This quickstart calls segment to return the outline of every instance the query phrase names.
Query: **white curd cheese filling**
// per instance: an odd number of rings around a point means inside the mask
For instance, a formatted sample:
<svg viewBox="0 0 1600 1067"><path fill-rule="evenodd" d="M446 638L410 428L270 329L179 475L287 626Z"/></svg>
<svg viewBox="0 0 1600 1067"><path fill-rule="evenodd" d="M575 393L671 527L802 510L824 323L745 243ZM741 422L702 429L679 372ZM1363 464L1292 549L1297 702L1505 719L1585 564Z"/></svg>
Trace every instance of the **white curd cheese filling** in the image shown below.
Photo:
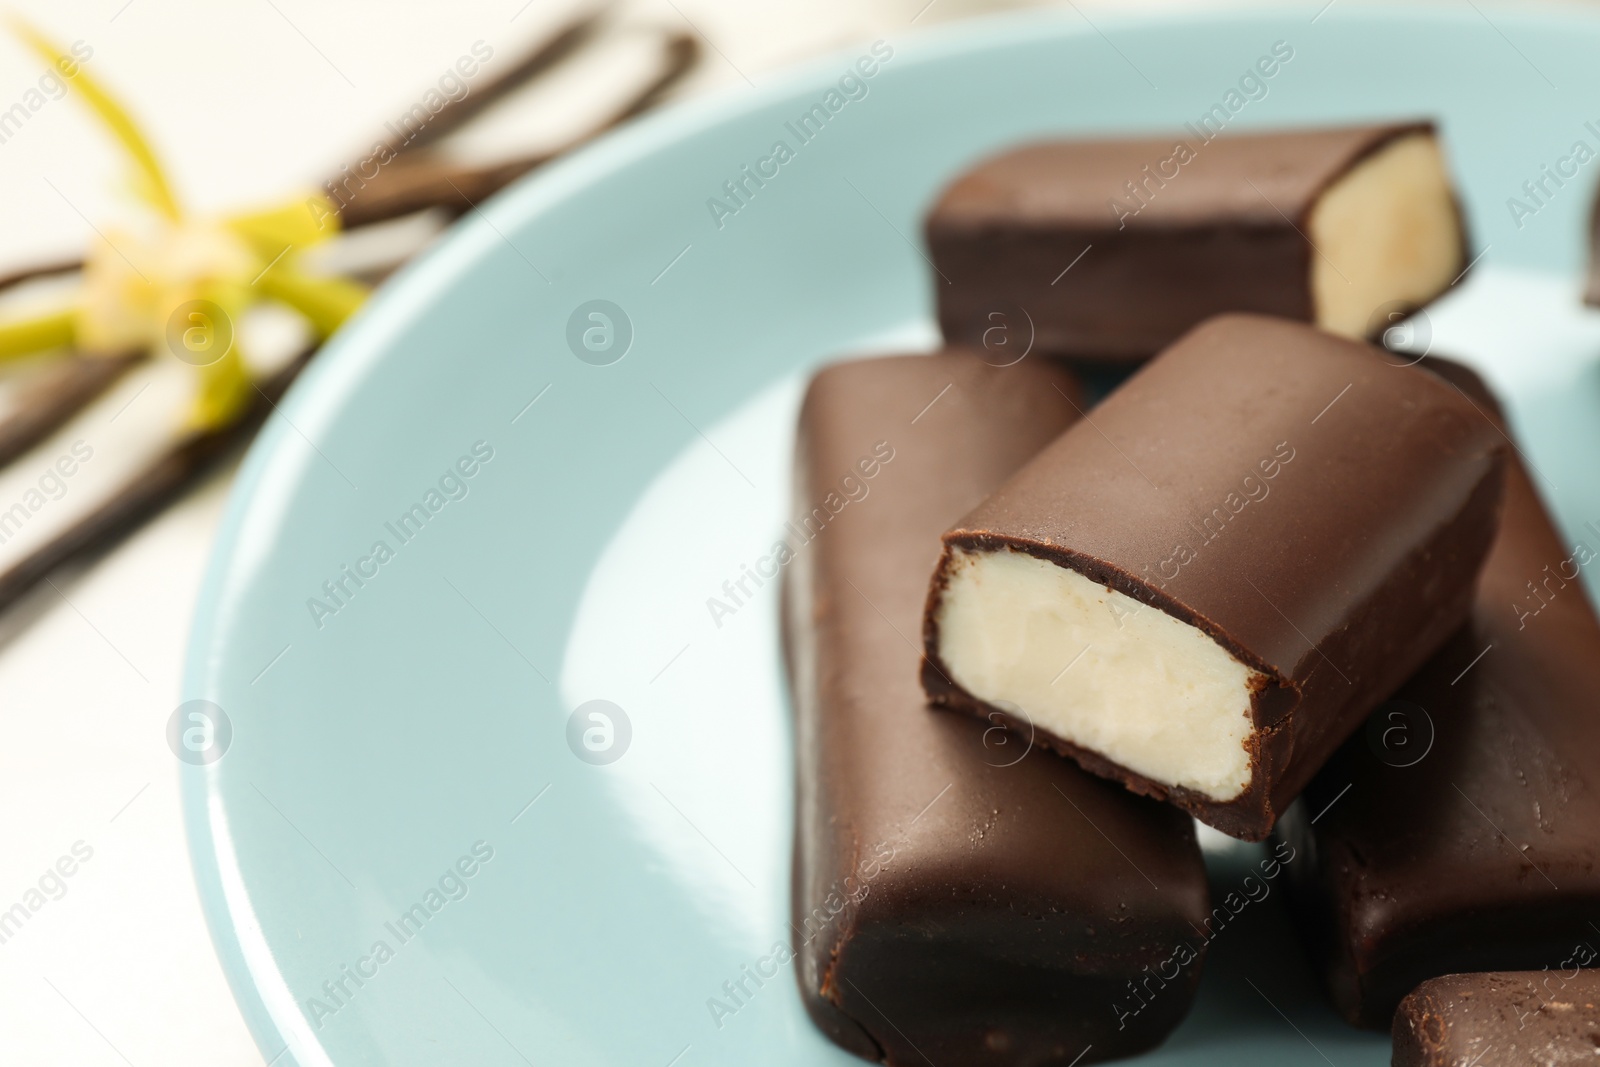
<svg viewBox="0 0 1600 1067"><path fill-rule="evenodd" d="M1432 134L1418 133L1399 137L1356 165L1322 194L1309 216L1309 238L1313 245L1312 284L1316 324L1331 332L1359 339L1366 336L1376 311L1394 303L1419 306L1450 285L1461 266L1463 238L1443 154Z"/></svg>
<svg viewBox="0 0 1600 1067"><path fill-rule="evenodd" d="M1066 568L1018 551L971 552L956 548L937 615L939 654L952 680L977 698L998 706L1014 705L1039 729L1089 750L1156 782L1190 789L1219 802L1234 799L1246 790L1252 774L1245 744L1253 727L1249 709L1255 672L1202 630Z"/></svg>

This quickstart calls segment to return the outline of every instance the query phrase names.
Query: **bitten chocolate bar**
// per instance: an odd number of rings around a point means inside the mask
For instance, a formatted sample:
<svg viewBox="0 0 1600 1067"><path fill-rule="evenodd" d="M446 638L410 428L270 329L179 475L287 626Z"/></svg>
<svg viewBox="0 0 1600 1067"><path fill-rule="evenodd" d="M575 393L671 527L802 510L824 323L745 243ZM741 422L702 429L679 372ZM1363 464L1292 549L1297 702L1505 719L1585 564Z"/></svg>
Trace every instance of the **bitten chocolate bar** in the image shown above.
<svg viewBox="0 0 1600 1067"><path fill-rule="evenodd" d="M868 1059L946 1067L1090 1063L1157 1045L1187 1011L1197 982L1208 903L1204 872L1191 821L1176 810L1129 794L986 722L928 711L918 681L917 626L942 531L1075 420L1075 384L1069 373L1033 361L1003 370L961 353L872 359L829 367L812 381L800 419L795 490L802 512L830 493L866 458L893 449L867 494L840 513L797 555L786 576L786 644L797 716L798 789L793 908L799 988L812 1019L834 1042Z"/></svg>
<svg viewBox="0 0 1600 1067"><path fill-rule="evenodd" d="M1393 1022L1393 1067L1499 1067L1505 1065L1552 1067L1589 1067L1600 1057L1600 971L1575 969L1569 973L1552 971L1460 974L1429 980L1405 998Z"/></svg>
<svg viewBox="0 0 1600 1067"><path fill-rule="evenodd" d="M1465 621L1473 583L1497 526L1503 440L1460 393L1426 371L1391 365L1369 346L1284 320L1240 315L1210 320L1167 349L946 533L926 613L924 686L933 702L1008 722L1135 791L1169 800L1228 834L1258 841L1343 739Z"/></svg>
<svg viewBox="0 0 1600 1067"><path fill-rule="evenodd" d="M1234 311L1266 313L1300 320L1352 338L1374 337L1408 310L1421 306L1446 289L1466 266L1467 240L1437 134L1427 122L1197 137L1192 132L1164 138L1044 142L1014 149L975 166L946 189L924 223L945 339L1014 355L1030 345L1042 353L1094 360L1143 360L1212 314Z"/></svg>
<svg viewBox="0 0 1600 1067"><path fill-rule="evenodd" d="M1279 830L1312 860L1297 867L1292 887L1313 956L1322 962L1332 998L1351 1023L1386 1029L1400 998L1425 979L1456 972L1598 965L1600 896L1600 625L1582 584L1582 571L1596 561L1600 540L1562 541L1541 503L1527 469L1514 458L1507 464L1504 517L1478 586L1470 622L1331 759ZM1470 370L1431 357L1423 363L1456 383L1488 418L1501 419L1493 398Z"/></svg>

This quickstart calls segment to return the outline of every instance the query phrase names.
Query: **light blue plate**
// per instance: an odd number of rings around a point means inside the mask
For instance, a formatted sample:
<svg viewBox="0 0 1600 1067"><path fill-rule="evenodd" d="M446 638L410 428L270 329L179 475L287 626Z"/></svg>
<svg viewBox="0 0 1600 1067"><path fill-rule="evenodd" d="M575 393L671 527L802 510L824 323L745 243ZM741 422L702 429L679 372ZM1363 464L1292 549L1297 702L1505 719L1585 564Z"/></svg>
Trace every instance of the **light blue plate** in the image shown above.
<svg viewBox="0 0 1600 1067"><path fill-rule="evenodd" d="M871 46L637 124L502 195L384 291L318 360L255 445L236 487L196 620L183 695L225 708L233 735L223 759L183 770L197 876L221 959L263 1052L276 1064L836 1064L853 1062L810 1027L787 972L718 1020L706 1003L785 935L792 776L771 582L716 620L706 605L771 545L785 516L791 421L806 370L841 351L932 342L930 270L918 250L919 217L944 181L985 151L1042 132L1162 130L1198 119L1281 41L1294 55L1228 119L1230 128L1421 114L1441 117L1484 263L1425 323L1435 347L1472 358L1510 397L1530 455L1570 534L1600 517L1600 323L1576 304L1584 222L1599 161L1588 163L1515 224L1507 201L1581 141L1600 148L1600 21L1569 15L1362 12L1341 3L1283 13L1088 22L1073 12L961 24L880 44L876 73L827 96ZM1219 936L1195 1013L1152 1064L1387 1063L1386 1041L1344 1028L1322 1004L1274 896ZM607 741L598 719L569 732L569 716L592 699L613 702L611 763L588 762ZM1213 849L1214 876L1224 888L1250 850ZM738 204L723 189L749 165L769 175ZM818 102L830 117L808 142L790 128ZM599 299L623 310L595 320L574 313ZM763 164L781 139L793 158Z"/></svg>

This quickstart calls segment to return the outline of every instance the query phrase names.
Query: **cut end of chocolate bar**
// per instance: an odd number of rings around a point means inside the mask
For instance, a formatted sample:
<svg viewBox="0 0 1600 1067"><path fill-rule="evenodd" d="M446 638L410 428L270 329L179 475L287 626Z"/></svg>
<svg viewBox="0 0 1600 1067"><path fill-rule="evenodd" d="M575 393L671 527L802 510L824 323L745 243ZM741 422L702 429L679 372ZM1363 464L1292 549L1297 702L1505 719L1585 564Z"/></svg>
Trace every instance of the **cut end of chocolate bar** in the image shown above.
<svg viewBox="0 0 1600 1067"><path fill-rule="evenodd" d="M1464 257L1464 236L1444 157L1434 133L1421 131L1398 137L1371 154L1331 184L1315 203L1309 217L1309 238L1320 254L1313 259L1311 282L1315 323L1330 332L1361 339L1380 332L1387 325L1383 311L1418 308L1452 284Z"/></svg>
<svg viewBox="0 0 1600 1067"><path fill-rule="evenodd" d="M952 546L942 571L944 587L935 615L938 658L951 679L973 697L1000 708L1015 706L1027 720L1057 739L1097 753L1159 785L1191 791L1217 802L1233 801L1248 789L1251 779L1252 695L1267 681L1203 630L1059 564L1008 548L988 550Z"/></svg>
<svg viewBox="0 0 1600 1067"><path fill-rule="evenodd" d="M936 287L941 328L946 338L1008 355L1019 339L1041 353L1091 362L1143 362L1206 318L1233 311L1289 317L1349 338L1372 338L1449 288L1466 264L1468 242L1440 139L1431 123L1420 121L1200 137L1192 128L1163 138L1049 141L1023 145L981 162L947 186L925 221L929 253L945 283Z"/></svg>
<svg viewBox="0 0 1600 1067"><path fill-rule="evenodd" d="M934 704L1012 728L1135 792L1168 801L1226 834L1258 841L1342 741L1467 619L1474 581L1498 524L1504 440L1466 398L1430 373L1386 364L1371 347L1306 325L1262 316L1227 315L1206 322L1172 345L1006 480L944 535L924 614L924 688Z"/></svg>

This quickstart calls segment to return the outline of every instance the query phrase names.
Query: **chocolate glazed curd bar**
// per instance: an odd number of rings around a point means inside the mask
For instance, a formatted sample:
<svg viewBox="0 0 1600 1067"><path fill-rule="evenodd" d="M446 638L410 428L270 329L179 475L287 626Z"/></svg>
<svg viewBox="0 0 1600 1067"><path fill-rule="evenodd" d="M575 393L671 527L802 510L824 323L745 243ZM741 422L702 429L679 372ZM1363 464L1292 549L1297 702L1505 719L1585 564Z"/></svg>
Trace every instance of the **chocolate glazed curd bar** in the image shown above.
<svg viewBox="0 0 1600 1067"><path fill-rule="evenodd" d="M1590 530L1576 543L1561 540L1524 465L1514 457L1507 463L1504 516L1479 583L1471 620L1378 714L1376 726L1353 737L1317 776L1278 831L1311 859L1295 868L1291 889L1313 957L1321 962L1333 1002L1353 1024L1386 1030L1400 998L1425 979L1456 972L1530 969L1596 965L1600 917L1600 624L1579 576L1600 547ZM1469 394L1487 418L1501 419L1497 404L1477 376L1461 366L1431 357L1422 362Z"/></svg>
<svg viewBox="0 0 1600 1067"><path fill-rule="evenodd" d="M1405 997L1393 1023L1394 1067L1527 1067L1589 1067L1600 1055L1600 971L1573 969L1571 973L1552 971L1462 974L1432 979Z"/></svg>
<svg viewBox="0 0 1600 1067"><path fill-rule="evenodd" d="M978 164L946 189L925 221L925 238L944 283L936 285L940 325L950 343L984 344L999 330L1031 339L1040 353L1098 360L1144 360L1210 315L1233 311L1267 313L1309 322L1347 337L1375 337L1404 311L1421 306L1446 289L1466 266L1467 239L1436 132L1427 121L1202 137L1193 129L1161 139L1055 141L1026 145Z"/></svg>
<svg viewBox="0 0 1600 1067"><path fill-rule="evenodd" d="M800 418L794 493L804 514L878 449L891 453L862 497L831 519L791 563L785 577L785 642L797 719L797 821L793 877L793 925L800 992L810 1016L831 1040L859 1055L897 1065L1082 1065L1147 1049L1161 1041L1187 1012L1198 979L1209 896L1192 822L1179 811L1118 789L986 722L929 711L918 683L917 627L941 532L1076 419L1077 386L1069 372L1033 360L1003 370L965 353L863 359L826 368L810 384Z"/></svg>
<svg viewBox="0 0 1600 1067"><path fill-rule="evenodd" d="M1007 722L1134 791L1169 800L1227 834L1258 841L1341 741L1463 623L1471 606L1473 582L1495 532L1501 488L1502 438L1460 393L1426 371L1390 365L1376 349L1299 324L1260 316L1230 315L1210 320L1167 349L948 531L926 604L924 685L933 703Z"/></svg>

